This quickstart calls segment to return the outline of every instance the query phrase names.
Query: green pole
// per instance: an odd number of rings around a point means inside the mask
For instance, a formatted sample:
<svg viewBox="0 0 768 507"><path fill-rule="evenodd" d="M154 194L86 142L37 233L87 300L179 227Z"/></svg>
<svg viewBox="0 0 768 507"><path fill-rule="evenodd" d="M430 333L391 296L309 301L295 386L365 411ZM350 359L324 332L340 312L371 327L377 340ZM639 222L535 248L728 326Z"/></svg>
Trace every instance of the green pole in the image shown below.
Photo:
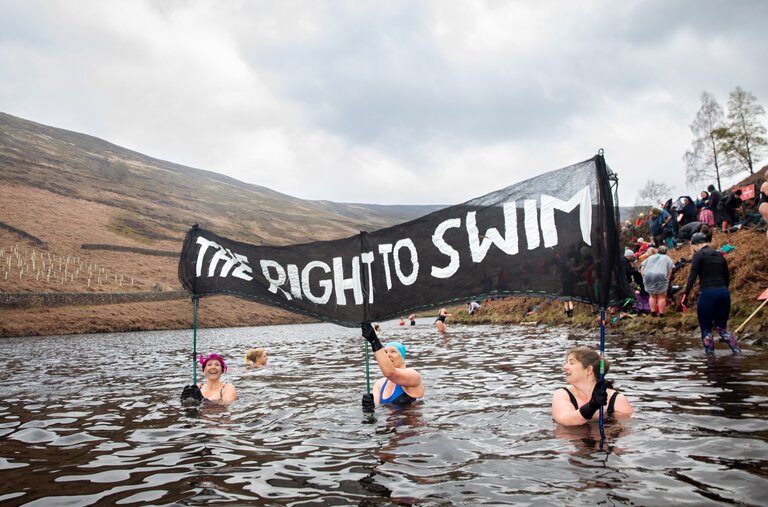
<svg viewBox="0 0 768 507"><path fill-rule="evenodd" d="M370 378L369 359L368 344L366 340L365 342L365 352L366 374L366 378L367 394L371 394Z"/></svg>
<svg viewBox="0 0 768 507"><path fill-rule="evenodd" d="M193 384L197 385L196 384L196 354L197 356L196 347L196 342L197 320L197 316L198 302L199 298L197 296L193 296L194 313L193 322L193 352L192 357L193 379Z"/></svg>

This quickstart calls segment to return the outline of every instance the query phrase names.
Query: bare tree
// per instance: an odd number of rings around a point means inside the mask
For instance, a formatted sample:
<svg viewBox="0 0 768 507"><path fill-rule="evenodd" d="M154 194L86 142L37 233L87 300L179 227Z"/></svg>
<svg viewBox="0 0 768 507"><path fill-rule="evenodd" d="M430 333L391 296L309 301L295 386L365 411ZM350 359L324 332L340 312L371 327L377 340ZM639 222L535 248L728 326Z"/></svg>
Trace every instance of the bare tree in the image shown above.
<svg viewBox="0 0 768 507"><path fill-rule="evenodd" d="M644 186L639 190L635 202L635 206L657 206L667 200L671 196L672 190L664 183L656 182L652 180L648 180Z"/></svg>
<svg viewBox="0 0 768 507"><path fill-rule="evenodd" d="M705 91L701 97L702 105L690 127L693 134L692 149L687 151L683 157L686 164L686 179L689 184L707 180L716 179L718 190L721 190L720 178L725 166L726 158L724 153L726 142L729 137L724 121L724 117L722 109L712 95Z"/></svg>
<svg viewBox="0 0 768 507"><path fill-rule="evenodd" d="M745 91L738 86L729 94L728 109L727 141L725 145L725 153L735 168L734 172L745 170L754 175L754 163L758 162L765 157L768 144L766 137L766 128L760 123L759 116L766 114L763 106L757 103L756 97L750 92Z"/></svg>

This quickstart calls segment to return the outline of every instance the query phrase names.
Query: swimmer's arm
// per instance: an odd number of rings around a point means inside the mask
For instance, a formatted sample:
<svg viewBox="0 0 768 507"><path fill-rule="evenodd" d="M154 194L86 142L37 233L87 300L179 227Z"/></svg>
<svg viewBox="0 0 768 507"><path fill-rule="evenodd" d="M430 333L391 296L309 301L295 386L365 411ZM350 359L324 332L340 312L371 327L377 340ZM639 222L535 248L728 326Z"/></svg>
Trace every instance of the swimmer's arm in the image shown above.
<svg viewBox="0 0 768 507"><path fill-rule="evenodd" d="M403 387L414 387L421 384L421 376L417 371L411 368L396 368L383 348L375 352L374 356L384 377L397 384Z"/></svg>
<svg viewBox="0 0 768 507"><path fill-rule="evenodd" d="M230 383L225 385L222 395L222 400L226 402L231 402L237 400L237 394L236 389L234 385Z"/></svg>
<svg viewBox="0 0 768 507"><path fill-rule="evenodd" d="M566 392L562 389L557 389L553 395L552 404L552 418L558 423L567 426L572 426L585 424L587 420L583 418L579 410L574 408Z"/></svg>
<svg viewBox="0 0 768 507"><path fill-rule="evenodd" d="M402 387L419 387L422 383L421 375L414 369L410 368L395 368L395 370L391 375L387 377L390 381L394 382Z"/></svg>
<svg viewBox="0 0 768 507"><path fill-rule="evenodd" d="M390 378L390 377L396 369L386 352L384 348L378 350L374 353L374 357L384 377Z"/></svg>

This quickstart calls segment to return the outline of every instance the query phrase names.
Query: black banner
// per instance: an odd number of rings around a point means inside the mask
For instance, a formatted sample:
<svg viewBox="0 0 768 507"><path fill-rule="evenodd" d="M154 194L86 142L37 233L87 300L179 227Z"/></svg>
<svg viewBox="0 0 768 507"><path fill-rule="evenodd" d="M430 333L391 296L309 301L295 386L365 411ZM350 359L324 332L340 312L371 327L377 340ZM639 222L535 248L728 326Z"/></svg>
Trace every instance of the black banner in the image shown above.
<svg viewBox="0 0 768 507"><path fill-rule="evenodd" d="M258 246L230 240L194 226L186 236L180 258L179 277L183 286L196 296L226 294L281 307L349 327L357 327L361 320L385 320L423 309L494 295L523 295L576 300L604 308L634 296L627 283L619 258L617 222L619 217L610 185L615 177L600 155L584 162L553 171L472 200L390 228L337 240L286 246Z"/></svg>

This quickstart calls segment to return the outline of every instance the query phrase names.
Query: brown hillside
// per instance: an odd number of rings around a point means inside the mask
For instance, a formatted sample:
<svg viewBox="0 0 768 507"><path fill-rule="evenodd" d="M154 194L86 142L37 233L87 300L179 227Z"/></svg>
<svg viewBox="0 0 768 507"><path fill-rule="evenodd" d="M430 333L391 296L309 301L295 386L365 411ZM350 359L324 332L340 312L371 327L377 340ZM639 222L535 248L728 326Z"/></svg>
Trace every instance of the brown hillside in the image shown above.
<svg viewBox="0 0 768 507"><path fill-rule="evenodd" d="M286 244L347 237L361 230L375 230L425 215L440 206L386 206L302 200L207 171L187 167L148 157L93 137L43 125L0 113L0 297L5 293L142 293L180 290L177 273L178 257L151 255L146 252L180 253L183 236L194 222L228 237L251 243ZM0 336L42 335L146 329L186 328L192 325L192 310L188 300L77 307L14 308L0 305ZM273 308L224 297L206 299L200 309L200 325L210 327L242 326L307 320ZM137 249L133 252L83 248L84 244Z"/></svg>

